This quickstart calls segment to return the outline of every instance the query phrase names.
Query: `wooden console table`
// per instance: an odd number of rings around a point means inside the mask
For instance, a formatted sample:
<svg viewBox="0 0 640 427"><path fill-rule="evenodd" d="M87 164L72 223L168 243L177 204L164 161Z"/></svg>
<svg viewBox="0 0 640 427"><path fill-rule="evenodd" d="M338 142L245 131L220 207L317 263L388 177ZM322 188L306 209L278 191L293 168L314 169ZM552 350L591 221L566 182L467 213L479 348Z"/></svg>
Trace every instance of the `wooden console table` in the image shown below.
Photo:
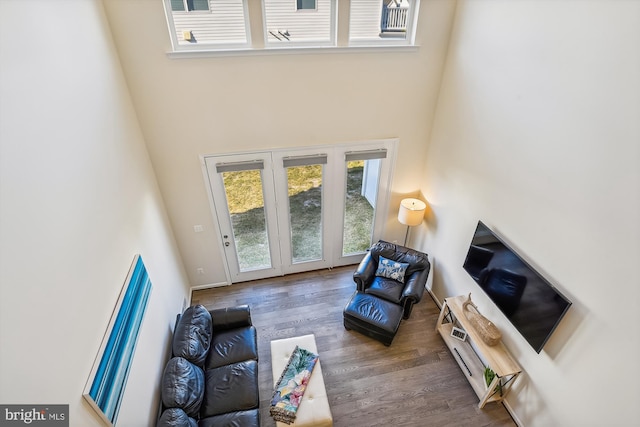
<svg viewBox="0 0 640 427"><path fill-rule="evenodd" d="M463 295L455 297L446 298L443 305L437 322L436 329L440 334L475 392L480 400L478 407L482 408L486 403L502 401L510 389L517 377L522 371L521 367L513 358L501 341L496 346L489 346L485 344L464 315L462 305L468 297ZM451 331L454 326L461 328L468 334L464 342L451 336ZM485 366L489 366L496 374L492 383L487 387L484 378L484 372Z"/></svg>

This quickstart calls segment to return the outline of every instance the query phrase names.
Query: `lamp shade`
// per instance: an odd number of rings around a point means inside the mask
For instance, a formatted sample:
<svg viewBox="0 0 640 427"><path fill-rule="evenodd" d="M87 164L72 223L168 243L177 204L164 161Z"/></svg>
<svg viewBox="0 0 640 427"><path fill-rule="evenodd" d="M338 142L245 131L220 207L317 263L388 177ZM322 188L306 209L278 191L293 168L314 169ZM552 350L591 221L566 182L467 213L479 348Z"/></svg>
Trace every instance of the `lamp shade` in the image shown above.
<svg viewBox="0 0 640 427"><path fill-rule="evenodd" d="M400 223L409 226L414 226L419 225L422 221L424 217L424 213L426 209L426 204L422 201L418 199L412 198L408 198L401 201L399 210L398 215L398 219Z"/></svg>

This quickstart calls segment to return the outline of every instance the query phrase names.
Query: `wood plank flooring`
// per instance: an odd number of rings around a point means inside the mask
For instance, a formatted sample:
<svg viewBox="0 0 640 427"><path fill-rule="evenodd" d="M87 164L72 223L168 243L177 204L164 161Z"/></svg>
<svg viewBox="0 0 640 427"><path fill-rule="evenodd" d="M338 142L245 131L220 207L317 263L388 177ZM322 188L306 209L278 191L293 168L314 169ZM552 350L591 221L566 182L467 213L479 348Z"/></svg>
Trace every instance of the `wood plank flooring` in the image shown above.
<svg viewBox="0 0 640 427"><path fill-rule="evenodd" d="M244 304L250 304L253 322L258 331L261 426L274 427L275 423L268 414L269 403L273 388L271 369L270 340L314 333L335 426L395 426L516 426L507 411L501 403L489 403L482 409L477 409L478 399L435 329L439 309L427 292L419 304L415 305L410 319L403 320L392 345L388 347L354 331L346 331L343 326L342 310L355 289L352 277L355 266L304 273L192 292L192 304L202 304L209 309Z"/></svg>

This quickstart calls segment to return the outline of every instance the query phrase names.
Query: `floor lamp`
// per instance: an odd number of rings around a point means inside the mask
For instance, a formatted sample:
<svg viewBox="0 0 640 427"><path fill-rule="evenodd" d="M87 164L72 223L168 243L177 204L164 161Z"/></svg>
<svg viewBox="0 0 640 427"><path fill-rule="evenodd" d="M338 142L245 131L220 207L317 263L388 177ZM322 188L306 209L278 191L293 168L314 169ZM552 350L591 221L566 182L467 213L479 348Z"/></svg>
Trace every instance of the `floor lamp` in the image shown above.
<svg viewBox="0 0 640 427"><path fill-rule="evenodd" d="M398 219L400 223L407 226L407 230L405 235L404 246L406 246L410 227L418 225L422 222L426 208L426 204L421 200L413 198L408 198L401 201L398 215Z"/></svg>

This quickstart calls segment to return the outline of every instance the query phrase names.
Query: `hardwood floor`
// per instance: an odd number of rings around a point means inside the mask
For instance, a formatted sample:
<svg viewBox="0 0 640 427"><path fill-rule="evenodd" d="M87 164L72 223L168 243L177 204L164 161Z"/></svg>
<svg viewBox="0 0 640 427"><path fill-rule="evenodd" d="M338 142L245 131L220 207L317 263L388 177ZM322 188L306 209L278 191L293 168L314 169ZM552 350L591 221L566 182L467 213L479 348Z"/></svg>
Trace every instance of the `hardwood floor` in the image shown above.
<svg viewBox="0 0 640 427"><path fill-rule="evenodd" d="M478 399L435 329L439 308L426 292L421 302L415 306L410 319L403 320L392 345L388 347L354 331L346 331L343 326L342 310L356 287L351 277L355 267L351 266L237 284L226 287L195 291L192 296L192 304L201 304L210 309L247 303L251 307L252 319L258 333L261 426L267 427L276 426L268 412L270 398L273 390L270 357L270 340L314 333L335 426L516 426L507 411L500 403L488 403L484 409L477 409Z"/></svg>

